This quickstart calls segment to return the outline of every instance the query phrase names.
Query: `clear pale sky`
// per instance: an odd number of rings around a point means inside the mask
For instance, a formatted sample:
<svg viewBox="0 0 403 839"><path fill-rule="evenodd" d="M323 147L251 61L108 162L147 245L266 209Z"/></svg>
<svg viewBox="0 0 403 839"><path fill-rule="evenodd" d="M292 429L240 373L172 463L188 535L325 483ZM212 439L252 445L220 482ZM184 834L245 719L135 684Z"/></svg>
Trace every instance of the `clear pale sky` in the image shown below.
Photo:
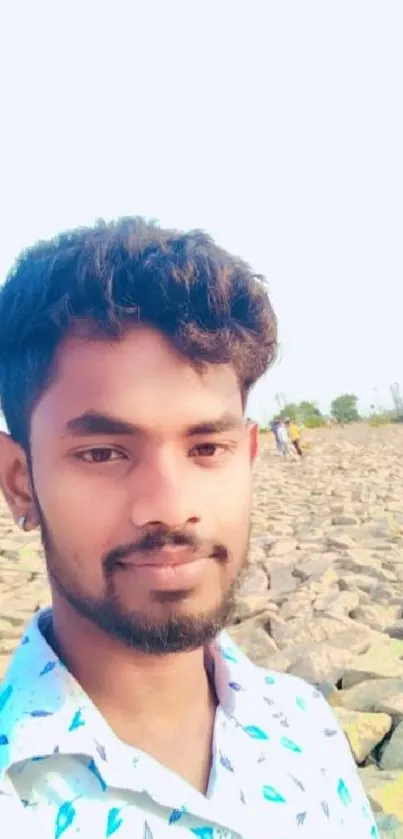
<svg viewBox="0 0 403 839"><path fill-rule="evenodd" d="M0 0L0 273L3 277L21 248L68 227L125 214L142 214L182 228L202 227L268 277L280 327L281 350L278 364L252 394L249 412L263 420L275 410L275 394L282 391L289 399L314 398L326 410L331 397L346 391L357 393L364 408L374 401L390 405L389 383L403 381L403 5L401 0L247 0L204 0L199 3L181 0L27 2Z"/></svg>

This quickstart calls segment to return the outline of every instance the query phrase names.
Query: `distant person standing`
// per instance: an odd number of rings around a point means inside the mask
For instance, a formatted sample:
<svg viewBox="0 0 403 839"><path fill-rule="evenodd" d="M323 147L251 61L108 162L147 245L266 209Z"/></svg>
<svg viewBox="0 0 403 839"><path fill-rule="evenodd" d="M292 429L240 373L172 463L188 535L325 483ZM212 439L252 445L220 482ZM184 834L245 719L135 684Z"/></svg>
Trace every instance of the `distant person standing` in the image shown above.
<svg viewBox="0 0 403 839"><path fill-rule="evenodd" d="M299 426L294 422L289 419L286 419L285 423L288 434L289 439L299 457L303 457L303 453L301 445L301 431Z"/></svg>
<svg viewBox="0 0 403 839"><path fill-rule="evenodd" d="M289 438L288 431L285 424L281 418L275 418L272 424L272 430L275 437L277 449L280 454L284 457L289 455Z"/></svg>

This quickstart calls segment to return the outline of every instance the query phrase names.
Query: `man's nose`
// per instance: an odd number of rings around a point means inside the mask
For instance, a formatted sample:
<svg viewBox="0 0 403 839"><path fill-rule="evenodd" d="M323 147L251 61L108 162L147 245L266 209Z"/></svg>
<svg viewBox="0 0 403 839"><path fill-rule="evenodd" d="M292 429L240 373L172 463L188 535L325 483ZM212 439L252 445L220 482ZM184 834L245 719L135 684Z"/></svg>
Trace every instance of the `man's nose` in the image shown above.
<svg viewBox="0 0 403 839"><path fill-rule="evenodd" d="M185 470L181 469L172 457L148 465L141 476L137 474L131 504L131 519L136 528L143 528L156 525L171 529L179 529L190 524L197 524L200 520L194 501L194 494L190 491L189 482L185 480Z"/></svg>

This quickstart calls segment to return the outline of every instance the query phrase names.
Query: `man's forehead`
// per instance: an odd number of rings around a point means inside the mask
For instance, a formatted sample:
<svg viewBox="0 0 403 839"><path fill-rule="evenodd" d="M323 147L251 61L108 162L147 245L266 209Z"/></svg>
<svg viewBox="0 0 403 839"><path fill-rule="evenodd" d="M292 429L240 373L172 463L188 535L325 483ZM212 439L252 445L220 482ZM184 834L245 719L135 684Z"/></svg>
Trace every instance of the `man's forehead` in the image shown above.
<svg viewBox="0 0 403 839"><path fill-rule="evenodd" d="M97 381L98 377L110 376L113 382L119 375L126 376L137 383L149 381L149 377L163 379L171 378L188 383L199 384L216 381L231 383L234 390L239 388L234 368L231 363L212 363L183 355L164 334L154 329L142 326L132 328L119 339L82 337L75 335L69 336L60 346L55 359L54 379L65 380L67 384L73 379L76 384L86 376L91 380Z"/></svg>
<svg viewBox="0 0 403 839"><path fill-rule="evenodd" d="M205 364L202 368L196 367L157 335L156 341L151 330L151 335L143 332L115 342L71 339L65 343L58 356L53 379L34 412L41 423L51 424L53 430L71 427L75 419L93 414L128 423L139 428L156 428L162 424L178 429L219 420L224 416L243 417L242 402L238 380L231 365Z"/></svg>

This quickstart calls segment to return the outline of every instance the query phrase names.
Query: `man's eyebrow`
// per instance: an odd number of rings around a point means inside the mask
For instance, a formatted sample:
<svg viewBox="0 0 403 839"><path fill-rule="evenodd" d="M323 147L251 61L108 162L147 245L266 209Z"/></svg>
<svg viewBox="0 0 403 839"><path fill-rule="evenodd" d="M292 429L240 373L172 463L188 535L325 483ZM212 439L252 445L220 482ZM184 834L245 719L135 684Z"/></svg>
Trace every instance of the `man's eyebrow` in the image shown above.
<svg viewBox="0 0 403 839"><path fill-rule="evenodd" d="M112 436L116 435L123 436L142 436L146 433L145 429L137 425L97 411L88 411L79 416L70 419L66 424L67 434L74 436L84 436L99 435ZM184 429L184 437L192 437L215 434L242 429L244 422L242 418L233 413L228 412L215 419L201 421L191 425Z"/></svg>
<svg viewBox="0 0 403 839"><path fill-rule="evenodd" d="M71 419L67 422L66 427L68 433L74 436L107 435L120 435L118 436L138 435L142 433L142 429L132 423L95 411L90 411Z"/></svg>
<svg viewBox="0 0 403 839"><path fill-rule="evenodd" d="M244 425L244 419L233 413L227 412L217 419L204 421L189 426L186 430L186 436L192 437L197 436L210 435L221 433L228 431L240 430Z"/></svg>

